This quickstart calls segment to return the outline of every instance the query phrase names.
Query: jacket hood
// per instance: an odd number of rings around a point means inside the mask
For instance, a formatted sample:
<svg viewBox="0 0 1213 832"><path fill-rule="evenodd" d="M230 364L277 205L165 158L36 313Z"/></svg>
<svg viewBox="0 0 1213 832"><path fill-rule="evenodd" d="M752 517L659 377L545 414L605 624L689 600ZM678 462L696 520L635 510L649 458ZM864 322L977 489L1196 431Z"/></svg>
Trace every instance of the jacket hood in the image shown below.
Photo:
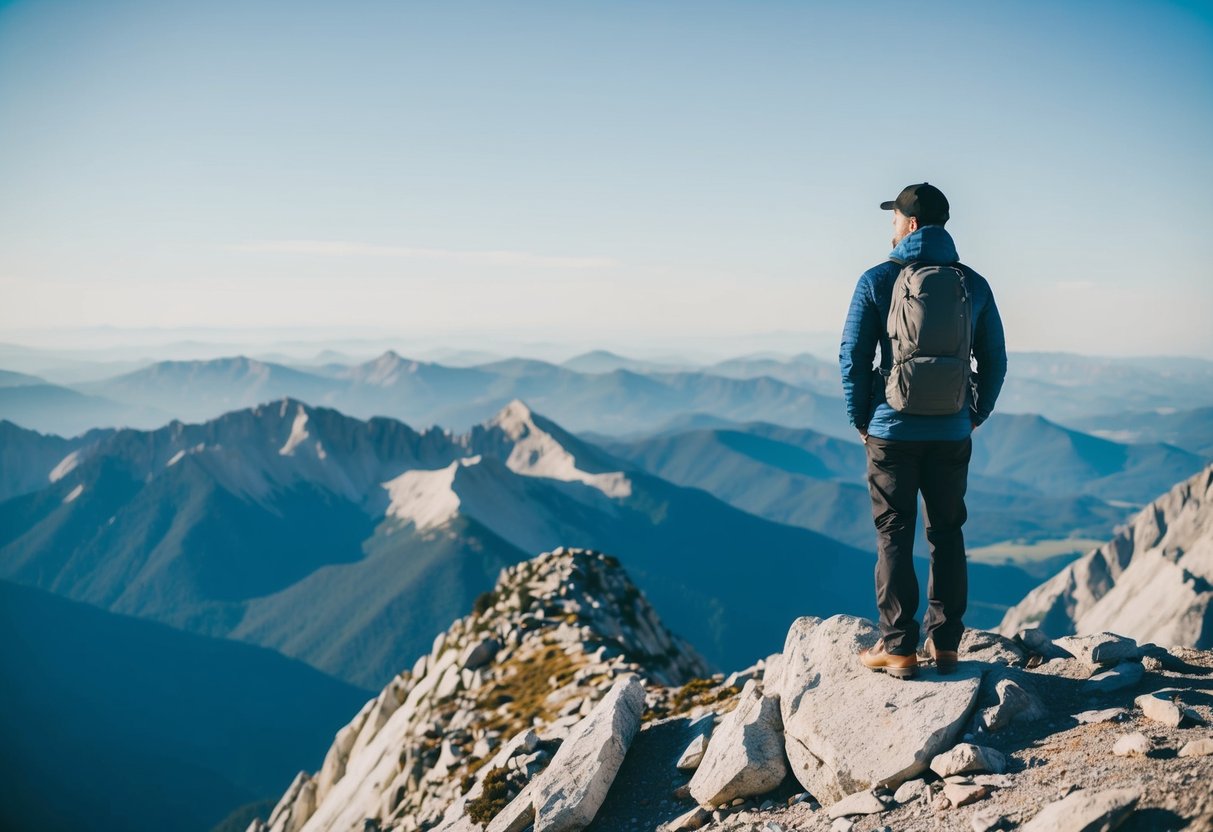
<svg viewBox="0 0 1213 832"><path fill-rule="evenodd" d="M890 253L889 258L903 263L915 260L932 264L944 264L956 262L959 258L951 235L941 226L929 225L921 228L904 238Z"/></svg>

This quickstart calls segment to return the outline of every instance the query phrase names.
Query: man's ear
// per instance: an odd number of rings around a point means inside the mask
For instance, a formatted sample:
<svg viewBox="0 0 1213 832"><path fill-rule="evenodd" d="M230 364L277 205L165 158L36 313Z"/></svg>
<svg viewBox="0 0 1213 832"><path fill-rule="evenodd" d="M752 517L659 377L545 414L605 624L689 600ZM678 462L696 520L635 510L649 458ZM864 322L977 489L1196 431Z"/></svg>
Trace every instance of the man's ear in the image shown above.
<svg viewBox="0 0 1213 832"><path fill-rule="evenodd" d="M908 227L910 232L913 233L919 229L918 221L917 217L909 217Z"/></svg>

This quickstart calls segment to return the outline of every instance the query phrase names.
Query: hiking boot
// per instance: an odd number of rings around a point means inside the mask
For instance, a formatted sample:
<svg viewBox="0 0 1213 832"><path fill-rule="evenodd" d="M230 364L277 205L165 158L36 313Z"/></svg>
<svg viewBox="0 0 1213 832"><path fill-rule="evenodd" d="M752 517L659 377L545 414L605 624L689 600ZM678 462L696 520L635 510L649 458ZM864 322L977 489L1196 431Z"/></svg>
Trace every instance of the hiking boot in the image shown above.
<svg viewBox="0 0 1213 832"><path fill-rule="evenodd" d="M916 654L904 655L892 654L886 651L883 637L873 647L860 651L859 658L862 664L872 670L883 671L896 678L905 679L911 678L916 674L918 661Z"/></svg>
<svg viewBox="0 0 1213 832"><path fill-rule="evenodd" d="M926 659L934 662L937 672L941 674L949 674L956 671L958 663L958 651L954 650L937 649L932 638L928 637L924 645L923 654Z"/></svg>

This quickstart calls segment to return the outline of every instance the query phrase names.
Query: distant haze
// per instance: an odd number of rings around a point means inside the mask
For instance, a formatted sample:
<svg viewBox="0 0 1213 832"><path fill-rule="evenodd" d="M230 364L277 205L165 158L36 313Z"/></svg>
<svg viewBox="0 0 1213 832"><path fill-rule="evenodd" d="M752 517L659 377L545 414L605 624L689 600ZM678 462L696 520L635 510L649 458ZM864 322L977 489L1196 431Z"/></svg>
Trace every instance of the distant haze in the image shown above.
<svg viewBox="0 0 1213 832"><path fill-rule="evenodd" d="M148 0L60 4L34 1L0 4L0 343L67 340L63 327L359 330L466 349L525 352L525 343L725 355L767 349L828 355L858 276L889 252L890 215L877 207L911 182L930 180L949 196L958 251L993 284L1012 350L1061 350L1104 355L1213 355L1213 276L1206 244L1213 221L1213 15L1208 4L1164 2L965 4L833 4L800 2L623 4L358 2L159 3Z"/></svg>

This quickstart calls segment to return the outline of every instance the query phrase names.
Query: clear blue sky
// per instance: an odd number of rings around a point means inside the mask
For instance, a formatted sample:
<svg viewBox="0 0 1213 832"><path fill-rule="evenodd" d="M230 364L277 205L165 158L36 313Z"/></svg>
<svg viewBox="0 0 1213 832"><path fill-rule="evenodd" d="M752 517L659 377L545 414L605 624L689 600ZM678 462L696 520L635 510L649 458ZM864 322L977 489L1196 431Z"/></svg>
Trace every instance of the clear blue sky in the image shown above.
<svg viewBox="0 0 1213 832"><path fill-rule="evenodd" d="M102 325L184 327L364 326L434 334L483 331L599 337L616 345L658 333L696 335L840 329L856 278L888 253L890 215L876 207L906 184L927 178L949 195L960 256L991 279L1014 349L1060 349L1109 354L1213 353L1213 6L1160 2L880 3L753 2L695 3L19 2L0 5L0 340L16 340L30 328Z"/></svg>

